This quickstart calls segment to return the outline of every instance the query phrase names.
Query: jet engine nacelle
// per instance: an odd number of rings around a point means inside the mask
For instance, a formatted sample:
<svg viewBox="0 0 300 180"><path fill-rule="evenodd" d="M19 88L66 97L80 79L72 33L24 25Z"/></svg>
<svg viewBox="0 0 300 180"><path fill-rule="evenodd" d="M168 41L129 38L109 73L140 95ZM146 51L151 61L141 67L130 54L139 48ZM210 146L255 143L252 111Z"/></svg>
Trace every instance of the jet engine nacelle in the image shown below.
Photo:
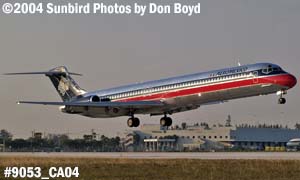
<svg viewBox="0 0 300 180"><path fill-rule="evenodd" d="M90 102L100 102L100 97L95 95L90 97Z"/></svg>
<svg viewBox="0 0 300 180"><path fill-rule="evenodd" d="M92 102L110 102L111 100L110 99L106 97L100 97L102 98L98 97L100 96L95 95L91 96L89 101Z"/></svg>

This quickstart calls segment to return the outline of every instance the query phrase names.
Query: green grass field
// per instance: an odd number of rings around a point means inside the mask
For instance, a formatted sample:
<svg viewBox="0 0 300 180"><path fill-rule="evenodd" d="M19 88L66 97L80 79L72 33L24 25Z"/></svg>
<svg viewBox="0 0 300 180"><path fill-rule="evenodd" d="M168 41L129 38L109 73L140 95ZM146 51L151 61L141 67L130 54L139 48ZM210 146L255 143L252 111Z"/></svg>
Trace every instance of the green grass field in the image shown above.
<svg viewBox="0 0 300 180"><path fill-rule="evenodd" d="M78 179L92 180L97 179L109 180L118 179L126 179L130 180L135 179L145 179L156 180L160 179L189 180L201 179L210 180L292 180L300 180L300 161L286 160L201 160L179 159L161 160L163 159L112 159L90 158L52 158L10 157L0 157L0 167L1 171L0 180L9 178L4 178L3 173L5 167L10 166L26 167L31 166L38 166L43 168L43 175L47 175L48 168L52 166L64 166L62 167L70 166L72 167L79 166L80 175Z"/></svg>

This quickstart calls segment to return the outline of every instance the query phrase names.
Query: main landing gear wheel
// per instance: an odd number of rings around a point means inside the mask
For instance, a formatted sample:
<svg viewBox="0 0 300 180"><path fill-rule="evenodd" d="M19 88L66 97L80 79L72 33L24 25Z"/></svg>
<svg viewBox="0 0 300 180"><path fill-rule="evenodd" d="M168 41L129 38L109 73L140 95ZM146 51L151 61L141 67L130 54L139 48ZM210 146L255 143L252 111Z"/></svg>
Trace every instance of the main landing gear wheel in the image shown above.
<svg viewBox="0 0 300 180"><path fill-rule="evenodd" d="M172 124L172 119L169 117L162 117L160 120L160 125L163 126L171 126Z"/></svg>
<svg viewBox="0 0 300 180"><path fill-rule="evenodd" d="M128 127L138 127L140 125L140 121L139 118L132 117L128 119L127 122Z"/></svg>
<svg viewBox="0 0 300 180"><path fill-rule="evenodd" d="M286 99L281 97L280 99L279 97L278 104L285 104L286 103Z"/></svg>

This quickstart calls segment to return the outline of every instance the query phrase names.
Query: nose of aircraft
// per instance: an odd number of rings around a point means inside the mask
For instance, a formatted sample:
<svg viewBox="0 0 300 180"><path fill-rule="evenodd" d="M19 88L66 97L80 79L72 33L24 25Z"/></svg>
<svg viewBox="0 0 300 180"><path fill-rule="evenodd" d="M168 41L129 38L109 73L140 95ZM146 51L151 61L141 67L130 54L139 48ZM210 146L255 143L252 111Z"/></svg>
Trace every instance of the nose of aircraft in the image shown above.
<svg viewBox="0 0 300 180"><path fill-rule="evenodd" d="M289 89L294 87L296 85L297 81L297 80L294 75L290 74L286 74L282 75L276 78L276 80L274 82L279 85L289 88Z"/></svg>
<svg viewBox="0 0 300 180"><path fill-rule="evenodd" d="M290 88L294 87L297 83L297 80L295 76L291 74L290 74L286 77L286 81L285 79L286 83L286 85Z"/></svg>

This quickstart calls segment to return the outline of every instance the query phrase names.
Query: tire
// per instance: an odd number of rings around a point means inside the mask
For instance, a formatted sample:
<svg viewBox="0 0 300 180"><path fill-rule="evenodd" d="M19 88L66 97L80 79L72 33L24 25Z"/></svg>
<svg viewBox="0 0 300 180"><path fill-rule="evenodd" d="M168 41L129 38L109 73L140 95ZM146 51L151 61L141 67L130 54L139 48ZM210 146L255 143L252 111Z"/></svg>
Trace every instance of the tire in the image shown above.
<svg viewBox="0 0 300 180"><path fill-rule="evenodd" d="M166 126L171 126L172 124L172 118L168 117L166 119L167 121Z"/></svg>
<svg viewBox="0 0 300 180"><path fill-rule="evenodd" d="M133 118L129 118L127 121L128 128L129 127L133 127L134 125L134 119Z"/></svg>
<svg viewBox="0 0 300 180"><path fill-rule="evenodd" d="M162 126L166 126L167 124L167 119L164 117L160 119L160 125Z"/></svg>
<svg viewBox="0 0 300 180"><path fill-rule="evenodd" d="M134 118L133 125L133 127L138 127L140 125L140 121L139 118Z"/></svg>
<svg viewBox="0 0 300 180"><path fill-rule="evenodd" d="M284 98L280 98L278 101L279 104L285 104L286 103L286 99Z"/></svg>

